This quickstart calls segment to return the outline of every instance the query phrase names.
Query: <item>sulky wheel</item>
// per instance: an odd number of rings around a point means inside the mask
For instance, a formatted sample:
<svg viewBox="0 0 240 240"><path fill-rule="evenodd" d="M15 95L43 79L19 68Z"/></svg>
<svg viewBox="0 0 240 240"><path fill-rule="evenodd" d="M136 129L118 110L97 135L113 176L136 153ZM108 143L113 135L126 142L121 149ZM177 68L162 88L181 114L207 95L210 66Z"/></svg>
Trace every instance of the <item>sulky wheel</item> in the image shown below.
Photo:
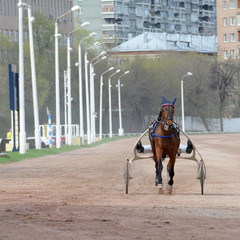
<svg viewBox="0 0 240 240"><path fill-rule="evenodd" d="M130 176L129 161L128 159L126 165L126 166L124 174L125 183L126 189L126 194L128 194L128 188Z"/></svg>
<svg viewBox="0 0 240 240"><path fill-rule="evenodd" d="M200 160L199 164L200 178L201 192L202 196L204 193L204 186L205 176L205 172L203 160Z"/></svg>

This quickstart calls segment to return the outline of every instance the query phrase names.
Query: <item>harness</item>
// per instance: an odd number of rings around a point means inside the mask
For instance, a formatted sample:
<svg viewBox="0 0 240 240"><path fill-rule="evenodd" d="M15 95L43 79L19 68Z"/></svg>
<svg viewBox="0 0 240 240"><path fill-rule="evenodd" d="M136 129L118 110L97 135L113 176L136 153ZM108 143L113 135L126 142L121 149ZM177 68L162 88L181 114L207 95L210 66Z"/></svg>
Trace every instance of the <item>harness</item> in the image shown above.
<svg viewBox="0 0 240 240"><path fill-rule="evenodd" d="M162 136L158 135L155 133L155 129L159 123L163 124L163 122L161 122L157 121L156 123L155 121L153 128L152 133L155 137L166 138L170 137L174 135L174 133L171 134L166 136Z"/></svg>
<svg viewBox="0 0 240 240"><path fill-rule="evenodd" d="M162 108L159 114L157 121L153 122L149 127L149 133L154 149L155 147L155 137L164 138L169 138L173 136L174 136L178 139L180 138L179 135L178 125L174 122L173 123L173 119L171 116L170 106L173 106L174 108L173 104L169 103L166 103L162 105ZM163 125L164 126L164 130L168 130L168 127L165 127L165 125L168 120L172 120L173 124L171 127L172 131L172 134L168 135L159 135L155 133L155 130L159 123ZM163 108L164 106L168 106L168 113L166 119L165 118L162 122L162 116Z"/></svg>

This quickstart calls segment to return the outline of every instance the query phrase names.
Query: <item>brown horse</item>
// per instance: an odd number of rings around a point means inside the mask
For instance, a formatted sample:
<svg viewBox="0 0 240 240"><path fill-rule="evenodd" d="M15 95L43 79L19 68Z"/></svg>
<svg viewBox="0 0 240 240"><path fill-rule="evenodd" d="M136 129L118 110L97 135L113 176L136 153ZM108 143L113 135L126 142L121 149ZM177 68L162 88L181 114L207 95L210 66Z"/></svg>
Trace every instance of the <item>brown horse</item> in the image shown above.
<svg viewBox="0 0 240 240"><path fill-rule="evenodd" d="M158 117L158 121L156 121L153 125L152 131L150 128L149 140L150 139L152 149L155 163L156 172L155 185L159 187L159 189L163 189L162 178L162 172L163 166L162 162L167 155L169 157L169 161L167 166L168 180L168 185L170 189L172 189L173 183L174 172L174 168L176 157L178 150L180 142L179 134L173 124L174 108L174 103L175 105L176 98L171 102L167 102L162 96L162 105L160 113Z"/></svg>

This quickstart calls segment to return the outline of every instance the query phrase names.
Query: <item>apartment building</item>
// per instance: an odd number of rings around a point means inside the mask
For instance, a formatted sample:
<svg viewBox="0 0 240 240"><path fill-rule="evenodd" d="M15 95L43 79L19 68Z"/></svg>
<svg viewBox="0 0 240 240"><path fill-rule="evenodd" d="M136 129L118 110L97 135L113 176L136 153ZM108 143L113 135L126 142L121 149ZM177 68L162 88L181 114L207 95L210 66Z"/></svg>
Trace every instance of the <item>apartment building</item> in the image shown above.
<svg viewBox="0 0 240 240"><path fill-rule="evenodd" d="M17 5L19 1L17 0L0 0L0 34L3 33L7 35L11 41L18 41L18 7ZM73 0L26 0L25 2L31 5L33 17L35 13L40 13L41 15L50 17L54 19L59 16L60 16L69 10L73 5ZM79 14L74 12L74 14L69 14L62 18L59 25L61 31L65 34L69 32L73 29L74 22L74 18ZM25 32L24 36L27 38L28 36L28 32ZM27 11L24 12L25 17L27 17ZM62 42L65 39L63 38Z"/></svg>
<svg viewBox="0 0 240 240"><path fill-rule="evenodd" d="M105 43L117 42L119 44L128 40L130 36L134 37L144 32L160 32L183 34L190 34L206 36L211 36L216 35L216 0L114 0L101 0L102 6L102 17L103 21L102 28L102 35Z"/></svg>
<svg viewBox="0 0 240 240"><path fill-rule="evenodd" d="M80 5L82 9L82 14L76 13L68 15L61 20L60 28L65 34L73 29L73 25L77 26L81 23L87 21L91 23L88 29L98 33L98 37L103 38L104 43L120 44L126 41L131 37L135 37L145 32L173 33L182 34L189 34L207 36L211 36L216 35L216 0L86 0L82 1L76 0L26 0L26 2L32 5L33 14L38 12L45 16L51 17L54 19L69 10L74 5ZM12 41L17 41L18 37L18 8L17 6L18 0L0 0L0 32L8 35Z"/></svg>
<svg viewBox="0 0 240 240"><path fill-rule="evenodd" d="M230 57L233 58L240 58L240 0L218 0L217 3L217 26L218 48L218 55L220 58L227 59Z"/></svg>

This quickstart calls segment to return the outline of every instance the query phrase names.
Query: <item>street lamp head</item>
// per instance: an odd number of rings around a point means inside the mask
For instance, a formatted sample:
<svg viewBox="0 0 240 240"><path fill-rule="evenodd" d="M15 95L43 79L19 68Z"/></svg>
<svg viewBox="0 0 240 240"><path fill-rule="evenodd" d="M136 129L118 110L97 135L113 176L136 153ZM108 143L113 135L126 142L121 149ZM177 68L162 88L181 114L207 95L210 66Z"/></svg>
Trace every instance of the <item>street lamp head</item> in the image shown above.
<svg viewBox="0 0 240 240"><path fill-rule="evenodd" d="M121 72L120 71L120 69L118 69L115 73Z"/></svg>
<svg viewBox="0 0 240 240"><path fill-rule="evenodd" d="M17 6L20 7L27 7L29 5L26 3L22 2L18 2Z"/></svg>
<svg viewBox="0 0 240 240"><path fill-rule="evenodd" d="M97 35L97 33L93 32L89 34L89 37L93 37Z"/></svg>
<svg viewBox="0 0 240 240"><path fill-rule="evenodd" d="M101 56L106 54L106 51L102 51L99 55Z"/></svg>
<svg viewBox="0 0 240 240"><path fill-rule="evenodd" d="M76 61L75 66L78 67L79 65L78 61L77 63Z"/></svg>
<svg viewBox="0 0 240 240"><path fill-rule="evenodd" d="M34 22L35 20L36 19L32 16L29 20L30 22Z"/></svg>
<svg viewBox="0 0 240 240"><path fill-rule="evenodd" d="M188 72L187 75L189 76L194 75L190 72Z"/></svg>
<svg viewBox="0 0 240 240"><path fill-rule="evenodd" d="M89 22L85 22L80 25L82 27L86 26L90 24Z"/></svg>
<svg viewBox="0 0 240 240"><path fill-rule="evenodd" d="M92 45L95 46L99 46L101 44L98 42L96 42Z"/></svg>
<svg viewBox="0 0 240 240"><path fill-rule="evenodd" d="M130 71L126 71L124 74L128 74Z"/></svg>
<svg viewBox="0 0 240 240"><path fill-rule="evenodd" d="M110 71L114 69L114 67L111 67L107 70Z"/></svg>
<svg viewBox="0 0 240 240"><path fill-rule="evenodd" d="M104 56L100 59L103 60L107 58L107 56Z"/></svg>
<svg viewBox="0 0 240 240"><path fill-rule="evenodd" d="M80 6L78 5L76 5L72 7L71 10L71 11L75 11L80 9Z"/></svg>

